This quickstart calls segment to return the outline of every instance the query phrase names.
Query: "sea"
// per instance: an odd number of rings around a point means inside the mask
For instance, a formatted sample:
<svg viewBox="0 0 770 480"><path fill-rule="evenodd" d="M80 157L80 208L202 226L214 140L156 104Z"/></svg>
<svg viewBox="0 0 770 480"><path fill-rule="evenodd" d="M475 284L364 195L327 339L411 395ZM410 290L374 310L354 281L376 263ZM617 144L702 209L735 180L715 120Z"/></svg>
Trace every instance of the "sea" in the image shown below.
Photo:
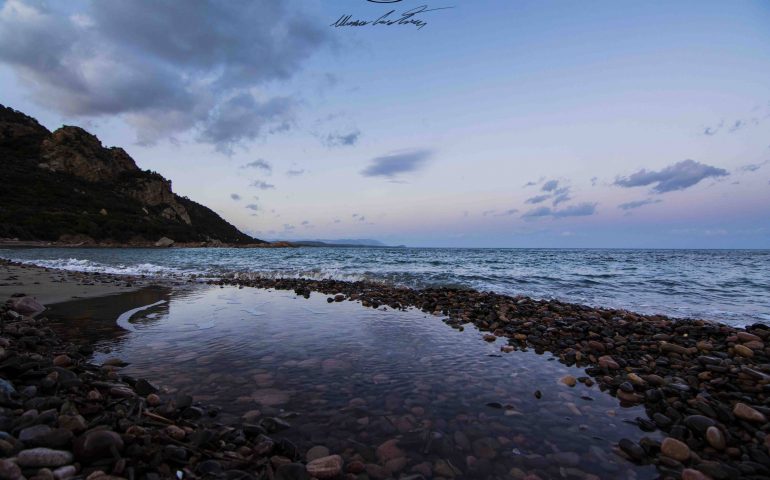
<svg viewBox="0 0 770 480"><path fill-rule="evenodd" d="M76 271L155 276L195 275L202 278L228 275L350 280L365 280L418 288L444 286L468 288L512 295L524 295L540 299L555 299L592 306L620 308L647 314L662 314L679 318L697 318L741 326L757 323L770 323L770 250L668 250L646 249L487 249L453 248L334 248L303 247L268 249L216 248L187 249L27 248L0 249L0 258L47 267Z"/></svg>

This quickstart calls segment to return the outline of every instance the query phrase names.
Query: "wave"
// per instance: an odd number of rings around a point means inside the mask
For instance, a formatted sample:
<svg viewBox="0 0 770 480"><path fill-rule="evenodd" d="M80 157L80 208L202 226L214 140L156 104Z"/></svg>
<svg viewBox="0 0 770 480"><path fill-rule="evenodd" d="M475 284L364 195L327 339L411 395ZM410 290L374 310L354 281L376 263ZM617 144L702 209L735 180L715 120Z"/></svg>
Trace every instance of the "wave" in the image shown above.
<svg viewBox="0 0 770 480"><path fill-rule="evenodd" d="M128 265L123 264L109 265L90 260L73 258L61 259L52 259L48 260L44 259L34 260L10 258L14 262L41 267L68 271L122 275L170 276L192 274L202 274L202 271L182 270L177 268L147 263Z"/></svg>

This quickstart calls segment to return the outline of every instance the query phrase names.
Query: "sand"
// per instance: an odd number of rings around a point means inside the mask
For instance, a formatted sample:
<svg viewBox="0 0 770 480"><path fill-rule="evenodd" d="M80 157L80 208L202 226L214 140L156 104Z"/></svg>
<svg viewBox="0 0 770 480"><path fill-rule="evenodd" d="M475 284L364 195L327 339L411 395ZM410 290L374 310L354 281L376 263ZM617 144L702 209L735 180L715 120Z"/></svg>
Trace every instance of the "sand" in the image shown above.
<svg viewBox="0 0 770 480"><path fill-rule="evenodd" d="M42 268L34 266L13 265L0 261L0 299L4 299L16 294L21 293L35 297L41 304L48 305L78 298L88 298L115 294L132 291L154 282L136 278L62 271Z"/></svg>

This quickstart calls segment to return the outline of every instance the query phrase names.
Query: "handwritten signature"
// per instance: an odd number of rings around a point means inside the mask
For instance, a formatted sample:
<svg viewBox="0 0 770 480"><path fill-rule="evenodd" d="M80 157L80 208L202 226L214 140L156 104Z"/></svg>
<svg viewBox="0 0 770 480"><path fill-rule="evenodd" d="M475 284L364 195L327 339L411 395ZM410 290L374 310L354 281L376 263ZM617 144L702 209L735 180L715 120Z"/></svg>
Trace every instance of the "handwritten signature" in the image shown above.
<svg viewBox="0 0 770 480"><path fill-rule="evenodd" d="M427 25L427 21L417 17L420 14L434 11L450 9L455 7L447 7L429 8L426 4L403 12L399 16L395 15L396 10L392 10L373 20L352 19L352 15L341 15L330 27L360 27L369 25L372 26L414 25L417 29L421 29ZM395 3L401 0L368 0L374 3Z"/></svg>

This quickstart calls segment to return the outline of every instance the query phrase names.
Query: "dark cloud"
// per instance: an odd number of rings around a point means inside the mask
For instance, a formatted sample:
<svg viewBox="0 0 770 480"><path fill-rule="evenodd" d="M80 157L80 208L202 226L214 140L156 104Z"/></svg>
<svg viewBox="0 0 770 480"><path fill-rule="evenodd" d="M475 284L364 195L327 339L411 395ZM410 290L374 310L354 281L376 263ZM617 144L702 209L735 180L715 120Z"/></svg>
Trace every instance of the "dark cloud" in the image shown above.
<svg viewBox="0 0 770 480"><path fill-rule="evenodd" d="M286 79L298 72L306 59L331 42L330 31L298 9L291 9L286 3L269 0L197 0L192 3L167 0L94 1L75 14L55 2L50 9L41 2L29 0L8 0L0 8L0 61L10 66L30 89L35 101L66 116L92 117L121 114L136 131L138 141L147 143L195 129L199 141L215 144L222 151L231 150L233 144L289 127L287 99L262 98L258 101L251 96L252 91L274 80ZM230 121L245 122L229 136L223 126Z"/></svg>
<svg viewBox="0 0 770 480"><path fill-rule="evenodd" d="M536 204L541 203L546 200L550 198L550 194L544 194L542 195L538 195L530 198L525 201L525 203L532 204Z"/></svg>
<svg viewBox="0 0 770 480"><path fill-rule="evenodd" d="M272 172L272 165L268 162L263 159L257 159L242 166L241 168L255 168L264 170L267 172Z"/></svg>
<svg viewBox="0 0 770 480"><path fill-rule="evenodd" d="M308 226L310 225L310 221L306 220L305 220L301 222L301 225L304 226Z"/></svg>
<svg viewBox="0 0 770 480"><path fill-rule="evenodd" d="M270 184L260 180L254 180L250 185L250 186L258 188L258 189L263 190L273 189L276 187L272 184Z"/></svg>
<svg viewBox="0 0 770 480"><path fill-rule="evenodd" d="M724 122L720 122L720 123L714 126L709 126L705 127L702 133L707 136L712 136L718 133L722 128L724 124Z"/></svg>
<svg viewBox="0 0 770 480"><path fill-rule="evenodd" d="M231 193L233 194L230 194L231 199L236 201L240 201L242 198L239 194L235 193Z"/></svg>
<svg viewBox="0 0 770 480"><path fill-rule="evenodd" d="M286 172L286 176L294 177L303 175L306 171L303 169L291 169Z"/></svg>
<svg viewBox="0 0 770 480"><path fill-rule="evenodd" d="M582 216L589 216L595 214L597 204L586 202L557 210L546 207L539 207L529 211L522 215L522 218L529 219L533 219L541 217L547 217L560 218Z"/></svg>
<svg viewBox="0 0 770 480"><path fill-rule="evenodd" d="M734 133L749 126L756 126L758 125L770 117L770 103L757 105L752 109L750 113L729 123L726 129L727 133ZM716 135L718 133L725 127L725 121L723 120L717 124L705 127L702 131L703 135L710 136Z"/></svg>
<svg viewBox="0 0 770 480"><path fill-rule="evenodd" d="M482 216L487 216L492 214L497 210L493 209L489 209L491 210L486 210L482 212Z"/></svg>
<svg viewBox="0 0 770 480"><path fill-rule="evenodd" d="M324 144L330 147L343 146L351 146L356 144L360 136L360 131L356 130L346 134L335 133L327 135L324 139Z"/></svg>
<svg viewBox="0 0 770 480"><path fill-rule="evenodd" d="M572 199L573 198L569 195L570 189L569 187L563 187L556 190L554 194L552 205L555 207L562 203L563 203Z"/></svg>
<svg viewBox="0 0 770 480"><path fill-rule="evenodd" d="M524 186L525 188L530 186L534 186L537 185L537 182L533 181L528 181Z"/></svg>
<svg viewBox="0 0 770 480"><path fill-rule="evenodd" d="M252 203L245 206L245 208L251 210L256 211L260 210L260 207L256 204Z"/></svg>
<svg viewBox="0 0 770 480"><path fill-rule="evenodd" d="M260 103L249 93L241 93L224 102L212 110L202 126L199 137L204 142L214 144L217 150L223 153L231 154L235 145L245 140L253 140L260 136L265 128L278 129L285 129L292 120L293 101L287 97L276 97Z"/></svg>
<svg viewBox="0 0 770 480"><path fill-rule="evenodd" d="M642 207L642 206L659 203L663 201L659 199L644 199L642 200L632 201L628 202L618 205L618 208L625 210L630 210Z"/></svg>
<svg viewBox="0 0 770 480"><path fill-rule="evenodd" d="M407 152L395 153L379 157L372 159L370 164L360 173L365 176L372 177L380 176L388 178L392 178L400 174L416 171L423 167L428 158L433 154L430 150L417 150Z"/></svg>
<svg viewBox="0 0 770 480"><path fill-rule="evenodd" d="M723 169L707 165L688 159L675 164L658 171L649 171L643 169L627 177L617 177L613 184L624 187L633 187L653 185L652 191L656 193L664 193L688 188L707 178L716 178L730 175L727 171Z"/></svg>

